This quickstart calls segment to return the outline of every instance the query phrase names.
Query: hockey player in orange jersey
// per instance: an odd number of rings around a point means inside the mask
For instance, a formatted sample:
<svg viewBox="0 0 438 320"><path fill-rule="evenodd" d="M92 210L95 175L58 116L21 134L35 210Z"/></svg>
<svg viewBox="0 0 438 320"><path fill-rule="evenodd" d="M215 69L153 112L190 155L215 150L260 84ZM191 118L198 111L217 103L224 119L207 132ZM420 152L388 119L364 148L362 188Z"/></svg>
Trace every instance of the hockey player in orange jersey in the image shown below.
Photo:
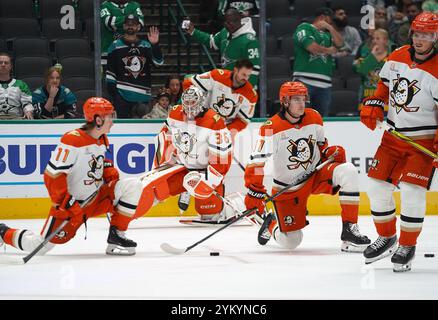
<svg viewBox="0 0 438 320"><path fill-rule="evenodd" d="M370 200L372 216L379 236L364 252L365 263L371 263L392 254L391 260L394 265L394 272L407 271L411 269L411 263L414 257L417 239L421 231L426 209L426 191L430 185L434 171L432 159L385 131L368 174L369 178L368 196ZM438 56L435 48L438 40L438 15L429 12L425 12L418 15L411 24L412 45L406 45L396 50L389 56L380 73L380 80L374 96L364 100L361 112L361 122L373 131L378 123L384 119L383 106L389 103L387 118L388 126L407 136L428 149L437 151L438 139L436 132L438 125L437 116L438 94ZM401 197L401 230L397 245L397 238L395 204L392 194L397 185L400 189Z"/></svg>
<svg viewBox="0 0 438 320"><path fill-rule="evenodd" d="M119 173L109 160L105 159L105 154L109 146L107 136L113 124L112 120L114 111L113 105L104 98L92 97L85 102L83 107L86 124L80 128L65 133L57 147L53 152L44 173L44 181L52 203L48 216L40 235L34 233L28 230L8 228L5 224L0 224L0 245L5 243L23 251L31 252L41 244L45 238L52 234L65 220L69 219L68 223L37 253L44 254L56 245L65 243L72 239L81 225L86 223L89 218L110 212L111 217L106 254L117 255L131 255L135 254L136 243L125 236L125 232L134 215L137 203L141 193L141 185L134 179L125 179L119 180Z"/></svg>
<svg viewBox="0 0 438 320"><path fill-rule="evenodd" d="M154 169L144 175L141 179L143 191L136 213L135 217L140 217L147 213L152 206L159 201L163 201L169 197L174 196L186 191L195 197L195 204L196 210L202 218L208 219L220 213L223 208L223 202L214 194L214 190L223 196L224 192L223 179L231 164L232 150L231 135L225 124L224 120L214 110L205 108L204 96L201 90L192 86L184 91L181 98L182 104L172 107L164 126L158 136L157 141L157 149L154 161Z"/></svg>
<svg viewBox="0 0 438 320"><path fill-rule="evenodd" d="M348 252L362 252L371 241L359 232L357 224L358 216L359 196L358 173L354 165L346 161L345 151L342 146L329 146L324 134L322 117L315 109L305 108L305 104L308 99L308 92L306 86L300 82L286 82L281 86L279 95L281 106L280 112L268 120L260 129L258 138L245 171L245 186L249 189L244 202L248 210L256 207L261 214L264 210L267 190L263 182L264 178L264 167L267 160L272 157L274 164L273 175L272 196L293 181L311 171L328 158L334 156L333 162L324 166L306 181L294 187L277 197L274 201L275 213L267 214L258 234L258 240L261 245L265 245L272 236L282 246L289 249L294 249L300 244L303 236L302 229L309 223L306 219L307 209L307 200L311 194L335 194L339 192L342 219L341 250Z"/></svg>

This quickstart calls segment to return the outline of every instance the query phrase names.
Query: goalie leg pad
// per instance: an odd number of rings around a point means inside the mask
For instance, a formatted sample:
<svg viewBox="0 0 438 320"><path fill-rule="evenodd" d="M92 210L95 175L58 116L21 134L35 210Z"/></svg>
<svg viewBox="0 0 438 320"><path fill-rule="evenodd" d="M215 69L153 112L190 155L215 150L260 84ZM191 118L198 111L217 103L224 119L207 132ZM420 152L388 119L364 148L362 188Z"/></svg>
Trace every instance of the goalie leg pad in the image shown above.
<svg viewBox="0 0 438 320"><path fill-rule="evenodd" d="M201 199L195 198L195 208L199 215L212 215L221 213L222 209L223 209L224 205L221 199L220 199L215 195L213 195L206 199ZM216 188L216 192L223 196L224 194L224 187L222 184Z"/></svg>

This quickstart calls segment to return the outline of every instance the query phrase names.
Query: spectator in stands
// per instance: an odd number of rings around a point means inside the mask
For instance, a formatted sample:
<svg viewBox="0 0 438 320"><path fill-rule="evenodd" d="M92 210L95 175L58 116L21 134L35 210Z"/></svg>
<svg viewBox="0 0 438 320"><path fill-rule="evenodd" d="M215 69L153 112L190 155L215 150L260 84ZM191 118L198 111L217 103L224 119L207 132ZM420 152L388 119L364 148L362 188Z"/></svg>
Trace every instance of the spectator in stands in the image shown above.
<svg viewBox="0 0 438 320"><path fill-rule="evenodd" d="M170 96L167 92L162 92L158 94L156 98L157 102L149 113L143 116L143 119L166 119L168 115L168 109L170 105Z"/></svg>
<svg viewBox="0 0 438 320"><path fill-rule="evenodd" d="M34 108L32 104L32 99L30 90L27 84L22 81L12 77L12 59L9 54L0 52L0 119L33 119L33 114Z"/></svg>
<svg viewBox="0 0 438 320"><path fill-rule="evenodd" d="M124 31L123 26L125 18L126 17L131 14L137 17L142 27L144 27L144 17L139 4L137 2L124 0L113 0L111 1L104 1L101 5L100 9L101 25L101 43L102 61L102 65L106 65L107 61L108 49L112 43L112 42L123 36Z"/></svg>
<svg viewBox="0 0 438 320"><path fill-rule="evenodd" d="M152 26L147 34L148 40L143 40L138 37L138 33L142 27L139 18L134 15L128 15L125 20L123 37L113 42L108 51L108 62L106 74L107 87L113 103L117 112L117 118L141 117L146 113L145 109L151 98L151 69L152 65L160 65L164 62L162 53L159 44L159 32L157 28Z"/></svg>
<svg viewBox="0 0 438 320"><path fill-rule="evenodd" d="M333 73L334 61L332 55L345 45L344 44L342 37L331 24L333 12L330 8L320 8L316 10L316 17L312 23L305 22L299 25L296 30L294 36L295 59L294 64L293 81L300 81L306 84L309 93L311 106L317 110L324 116L328 116L331 103L331 78Z"/></svg>
<svg viewBox="0 0 438 320"><path fill-rule="evenodd" d="M174 74L169 76L166 82L165 87L161 90L170 95L169 96L170 102L170 106L173 106L179 103L183 91L182 84L180 77L176 74Z"/></svg>
<svg viewBox="0 0 438 320"><path fill-rule="evenodd" d="M76 106L77 102L76 96L71 91L71 90L61 85L61 73L59 69L55 67L51 67L46 72L44 76L45 84L39 88L36 89L32 94L32 102L35 110L34 111L35 118L42 119L69 119L76 118L77 114Z"/></svg>
<svg viewBox="0 0 438 320"><path fill-rule="evenodd" d="M219 32L214 35L195 29L195 25L191 22L186 30L195 40L214 50L219 50L221 57L221 67L229 70L233 70L235 64L238 60L249 59L252 63L254 67L252 74L249 81L257 90L258 79L260 67L259 44L256 34L250 22L242 24L242 19L238 10L231 8L226 11L225 15L224 28Z"/></svg>
<svg viewBox="0 0 438 320"><path fill-rule="evenodd" d="M342 37L344 42L344 46L335 54L335 57L340 57L344 56L351 55L355 56L360 45L361 45L362 41L361 37L358 30L354 27L348 25L348 16L346 10L342 7L338 7L334 8L334 15L333 17L334 27Z"/></svg>
<svg viewBox="0 0 438 320"><path fill-rule="evenodd" d="M410 40L409 33L412 22L415 18L416 16L422 12L421 5L422 4L416 3L412 3L408 5L407 6L407 18L408 20L401 24L398 30L397 37L395 40L397 46L402 46L410 43Z"/></svg>
<svg viewBox="0 0 438 320"><path fill-rule="evenodd" d="M359 49L353 65L353 70L361 76L362 82L359 97L359 101L363 101L364 98L373 96L380 78L379 73L385 62L385 60L392 50L392 44L389 38L389 35L387 31L383 29L377 29L370 32L370 37L363 43Z"/></svg>
<svg viewBox="0 0 438 320"><path fill-rule="evenodd" d="M438 0L426 0L422 5L422 10L425 11L431 12L437 14L438 14Z"/></svg>

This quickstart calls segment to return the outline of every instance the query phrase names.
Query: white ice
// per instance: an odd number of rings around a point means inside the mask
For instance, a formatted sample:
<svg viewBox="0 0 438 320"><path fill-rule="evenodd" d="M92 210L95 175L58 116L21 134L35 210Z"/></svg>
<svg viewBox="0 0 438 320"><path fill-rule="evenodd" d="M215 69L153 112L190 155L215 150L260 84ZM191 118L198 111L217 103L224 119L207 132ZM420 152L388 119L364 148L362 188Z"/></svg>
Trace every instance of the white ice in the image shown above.
<svg viewBox="0 0 438 320"><path fill-rule="evenodd" d="M246 224L229 227L183 255L173 256L160 251L160 243L167 242L176 247L184 248L196 242L215 230L214 228L186 226L178 223L178 217L166 218L143 218L132 222L128 236L138 242L137 255L129 257L106 256L105 252L108 223L106 219L92 219L88 221L88 240L84 240L85 230L82 226L74 239L65 245L58 246L45 256L36 256L25 265L0 265L0 299L209 299L412 299L438 299L438 258L425 258L424 253L438 254L438 216L426 217L423 230L420 236L412 271L400 274L394 273L389 258L365 266L362 254L340 252L341 221L339 216L316 217L309 216L310 225L305 228L303 242L299 248L291 252L283 250L272 239L264 248L256 242L257 228ZM44 220L10 220L5 222L12 227L40 230ZM360 216L360 230L374 240L377 236L370 216ZM0 259L6 255L19 255L18 251L9 247L5 250L0 248ZM210 251L219 251L221 256L209 256Z"/></svg>

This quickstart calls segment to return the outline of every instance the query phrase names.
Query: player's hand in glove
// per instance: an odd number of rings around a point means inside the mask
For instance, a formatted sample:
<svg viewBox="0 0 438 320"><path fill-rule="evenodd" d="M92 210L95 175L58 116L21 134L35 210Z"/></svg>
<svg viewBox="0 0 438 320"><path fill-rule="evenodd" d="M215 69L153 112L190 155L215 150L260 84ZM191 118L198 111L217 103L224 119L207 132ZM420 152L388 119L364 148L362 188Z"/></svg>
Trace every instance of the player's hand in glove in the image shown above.
<svg viewBox="0 0 438 320"><path fill-rule="evenodd" d="M111 181L115 181L119 180L119 173L117 169L114 166L112 161L107 159L105 160L104 161L104 165L103 178L105 182L106 183L110 183Z"/></svg>
<svg viewBox="0 0 438 320"><path fill-rule="evenodd" d="M327 160L330 156L334 155L333 161L339 163L344 163L346 162L346 158L345 149L341 146L327 146L322 152L322 159L323 161Z"/></svg>
<svg viewBox="0 0 438 320"><path fill-rule="evenodd" d="M72 195L68 194L64 197L64 198L61 204L56 206L55 209L55 213L52 215L56 218L63 219L71 218L77 215L82 215L83 213L82 209L79 204Z"/></svg>
<svg viewBox="0 0 438 320"><path fill-rule="evenodd" d="M363 101L363 105L360 114L360 121L371 130L375 130L378 121L383 122L384 116L384 106L385 104L383 100L376 98L368 98Z"/></svg>
<svg viewBox="0 0 438 320"><path fill-rule="evenodd" d="M190 194L196 198L201 199L205 199L209 198L213 194L215 190L221 183L223 179L223 175L220 173L210 165L207 166L206 173L202 173L197 171L192 171L186 174L183 179L183 186Z"/></svg>
<svg viewBox="0 0 438 320"><path fill-rule="evenodd" d="M264 200L266 196L266 194L262 192L255 191L251 189L249 189L247 194L245 198L245 205L247 209L247 210L255 208L257 208L260 214L262 214L265 208L265 202Z"/></svg>

